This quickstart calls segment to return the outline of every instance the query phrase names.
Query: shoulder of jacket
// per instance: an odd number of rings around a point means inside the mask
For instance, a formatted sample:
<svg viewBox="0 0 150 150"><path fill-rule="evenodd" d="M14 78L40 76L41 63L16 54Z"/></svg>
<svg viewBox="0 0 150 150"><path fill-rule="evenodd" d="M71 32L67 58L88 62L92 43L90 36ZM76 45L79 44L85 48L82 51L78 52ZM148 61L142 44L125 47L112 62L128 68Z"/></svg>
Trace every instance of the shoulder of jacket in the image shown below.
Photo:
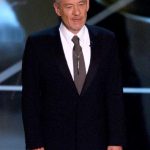
<svg viewBox="0 0 150 150"><path fill-rule="evenodd" d="M98 35L103 36L105 36L103 35L108 36L115 37L115 34L111 31L105 28L99 26L93 25L86 25L89 31L90 32L97 36L100 36Z"/></svg>
<svg viewBox="0 0 150 150"><path fill-rule="evenodd" d="M35 32L31 33L28 37L30 39L39 39L49 37L55 37L59 31L59 27L57 26L54 27L45 29L44 29L37 32Z"/></svg>

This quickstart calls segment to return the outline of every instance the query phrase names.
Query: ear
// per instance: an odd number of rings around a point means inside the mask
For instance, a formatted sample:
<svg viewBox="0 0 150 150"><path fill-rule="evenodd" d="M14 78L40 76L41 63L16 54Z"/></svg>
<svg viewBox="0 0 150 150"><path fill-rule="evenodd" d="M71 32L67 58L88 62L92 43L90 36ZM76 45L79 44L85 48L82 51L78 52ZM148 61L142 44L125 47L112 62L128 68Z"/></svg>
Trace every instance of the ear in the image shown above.
<svg viewBox="0 0 150 150"><path fill-rule="evenodd" d="M88 11L90 6L90 2L89 1L91 0L87 0L87 13Z"/></svg>
<svg viewBox="0 0 150 150"><path fill-rule="evenodd" d="M60 9L60 8L59 4L55 2L53 5L55 12L58 16L61 16Z"/></svg>

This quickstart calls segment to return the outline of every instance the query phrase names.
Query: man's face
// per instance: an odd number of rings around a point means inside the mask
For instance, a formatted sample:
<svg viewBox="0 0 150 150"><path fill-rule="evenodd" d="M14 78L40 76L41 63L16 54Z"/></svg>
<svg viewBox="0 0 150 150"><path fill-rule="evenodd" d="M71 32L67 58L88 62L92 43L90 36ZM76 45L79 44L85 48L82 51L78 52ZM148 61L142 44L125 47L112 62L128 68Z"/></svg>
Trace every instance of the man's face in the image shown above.
<svg viewBox="0 0 150 150"><path fill-rule="evenodd" d="M62 21L67 28L69 30L73 33L75 34L78 33L81 28L82 28L86 21L87 16L87 12L89 8L89 0L56 0L58 1L54 3L54 8L57 15L61 17Z"/></svg>

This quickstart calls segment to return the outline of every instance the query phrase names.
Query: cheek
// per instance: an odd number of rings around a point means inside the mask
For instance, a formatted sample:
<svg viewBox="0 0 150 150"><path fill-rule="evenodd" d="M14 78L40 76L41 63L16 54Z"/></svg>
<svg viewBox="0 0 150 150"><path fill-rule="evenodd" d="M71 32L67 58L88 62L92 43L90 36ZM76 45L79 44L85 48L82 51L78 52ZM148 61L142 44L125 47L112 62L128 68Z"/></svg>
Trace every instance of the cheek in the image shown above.
<svg viewBox="0 0 150 150"><path fill-rule="evenodd" d="M64 23L68 26L70 26L71 22L71 21L68 16L63 16L62 19Z"/></svg>
<svg viewBox="0 0 150 150"><path fill-rule="evenodd" d="M63 18L66 22L70 22L71 21L71 17L67 14L68 15L64 15Z"/></svg>

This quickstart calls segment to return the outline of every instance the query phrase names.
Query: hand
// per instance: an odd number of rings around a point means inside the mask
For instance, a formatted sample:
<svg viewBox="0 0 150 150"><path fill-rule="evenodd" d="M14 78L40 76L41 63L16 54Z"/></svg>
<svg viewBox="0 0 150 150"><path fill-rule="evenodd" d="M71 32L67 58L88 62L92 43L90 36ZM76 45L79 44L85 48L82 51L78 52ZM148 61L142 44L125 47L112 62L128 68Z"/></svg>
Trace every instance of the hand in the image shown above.
<svg viewBox="0 0 150 150"><path fill-rule="evenodd" d="M123 150L122 146L109 146L108 145L107 150Z"/></svg>
<svg viewBox="0 0 150 150"><path fill-rule="evenodd" d="M40 147L42 148L31 149L34 150L44 150L44 147Z"/></svg>

